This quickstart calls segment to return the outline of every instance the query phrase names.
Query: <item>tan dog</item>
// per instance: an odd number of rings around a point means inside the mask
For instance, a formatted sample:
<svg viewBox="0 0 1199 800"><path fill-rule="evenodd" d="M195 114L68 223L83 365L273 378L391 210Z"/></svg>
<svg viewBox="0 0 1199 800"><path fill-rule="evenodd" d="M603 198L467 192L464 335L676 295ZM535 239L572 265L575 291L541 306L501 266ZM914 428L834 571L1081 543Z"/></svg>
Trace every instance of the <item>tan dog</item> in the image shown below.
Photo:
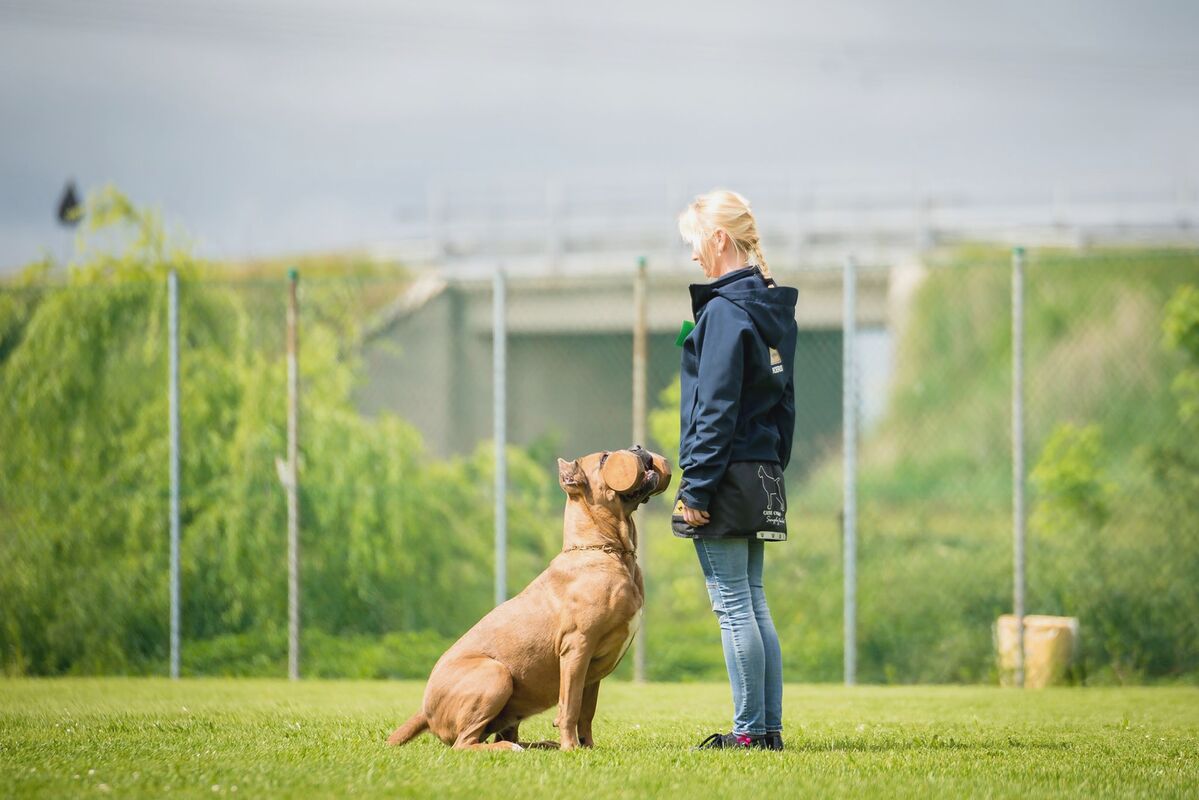
<svg viewBox="0 0 1199 800"><path fill-rule="evenodd" d="M428 680L421 710L390 735L388 744L402 745L427 729L454 748L523 750L517 739L519 722L558 703L559 747L564 750L593 745L592 728L600 680L612 672L624 654L639 624L645 589L635 557L637 534L631 515L637 506L669 486L672 471L663 456L636 449L592 454L569 463L559 459L559 481L567 495L562 551L523 592L495 608L458 640L437 662ZM494 743L484 741L495 733Z"/></svg>

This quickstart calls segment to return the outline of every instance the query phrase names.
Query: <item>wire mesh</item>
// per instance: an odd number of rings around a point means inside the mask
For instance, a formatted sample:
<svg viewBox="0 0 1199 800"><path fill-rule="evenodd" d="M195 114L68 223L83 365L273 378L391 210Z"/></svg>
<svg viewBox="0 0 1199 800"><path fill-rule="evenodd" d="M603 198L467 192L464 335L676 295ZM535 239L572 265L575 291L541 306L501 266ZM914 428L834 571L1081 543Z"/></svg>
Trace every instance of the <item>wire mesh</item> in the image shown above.
<svg viewBox="0 0 1199 800"><path fill-rule="evenodd" d="M491 281L391 273L331 277L318 273L300 277L300 461L302 628L305 675L421 677L447 644L492 606L493 520ZM1080 616L1085 666L1092 679L1129 680L1191 673L1199 656L1195 580L1199 570L1195 424L1185 414L1189 356L1162 328L1182 287L1199 283L1199 257L1190 252L1119 251L1092 253L1030 251L1026 279L1026 363L1029 488L1029 612ZM166 273L154 268L0 286L0 594L0 653L10 673L166 672L168 638ZM963 249L929 257L921 268L864 267L856 344L863 388L858 480L858 675L861 682L988 681L996 677L990 625L1011 606L1010 271L1002 251ZM285 278L224 280L181 263L180 324L183 674L285 675L287 600L285 495L275 465L286 453ZM508 587L518 592L560 549L562 504L554 460L632 445L632 264L601 277L513 278L508 288ZM765 577L789 680L839 680L841 673L841 396L844 375L839 270L777 271L780 282L799 286L795 451L789 472L790 542L770 546ZM647 576L647 676L652 679L723 678L719 635L692 546L669 533L670 491L638 512ZM651 274L647 371L650 447L676 460L678 433L678 324L687 307L685 277Z"/></svg>

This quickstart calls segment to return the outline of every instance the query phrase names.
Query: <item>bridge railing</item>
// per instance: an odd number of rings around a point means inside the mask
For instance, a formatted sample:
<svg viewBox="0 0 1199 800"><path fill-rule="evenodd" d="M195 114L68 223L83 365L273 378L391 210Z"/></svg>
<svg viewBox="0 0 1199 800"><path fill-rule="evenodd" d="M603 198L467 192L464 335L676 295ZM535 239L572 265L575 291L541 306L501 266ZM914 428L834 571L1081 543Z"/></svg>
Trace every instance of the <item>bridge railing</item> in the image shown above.
<svg viewBox="0 0 1199 800"><path fill-rule="evenodd" d="M937 245L976 242L1054 246L1085 246L1091 244L1193 244L1199 241L1199 187L1178 186L1125 189L1047 187L1043 192L1020 186L1008 191L970 192L948 189L933 191L894 189L859 191L835 187L806 189L774 181L746 182L745 193L753 200L763 237L775 253L799 265L835 267L843 253L882 245L894 252L920 252ZM686 261L674 229L674 218L693 193L674 187L635 182L623 188L585 183L483 187L467 184L430 191L426 205L406 205L400 213L394 237L376 248L399 257L447 263L494 256L534 261L551 268L569 254L654 253L660 261Z"/></svg>

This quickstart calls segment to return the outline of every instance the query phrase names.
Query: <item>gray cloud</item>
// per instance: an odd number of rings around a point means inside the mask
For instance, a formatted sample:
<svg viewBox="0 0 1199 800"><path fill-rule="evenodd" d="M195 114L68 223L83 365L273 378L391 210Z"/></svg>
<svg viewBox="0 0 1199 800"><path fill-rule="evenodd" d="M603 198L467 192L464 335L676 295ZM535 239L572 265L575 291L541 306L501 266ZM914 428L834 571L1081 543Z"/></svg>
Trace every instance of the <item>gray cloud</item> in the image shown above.
<svg viewBox="0 0 1199 800"><path fill-rule="evenodd" d="M388 239L401 207L421 201L429 178L533 193L547 174L581 175L643 193L669 180L704 183L766 175L817 185L943 184L985 188L1012 184L1118 186L1195 180L1199 173L1199 58L1195 51L1199 7L1189 3L902 3L777 4L607 3L576 9L562 3L302 4L263 0L239 3L0 2L0 265L17 263L57 240L50 214L61 183L72 174L86 187L112 181L193 233L211 254L289 251Z"/></svg>

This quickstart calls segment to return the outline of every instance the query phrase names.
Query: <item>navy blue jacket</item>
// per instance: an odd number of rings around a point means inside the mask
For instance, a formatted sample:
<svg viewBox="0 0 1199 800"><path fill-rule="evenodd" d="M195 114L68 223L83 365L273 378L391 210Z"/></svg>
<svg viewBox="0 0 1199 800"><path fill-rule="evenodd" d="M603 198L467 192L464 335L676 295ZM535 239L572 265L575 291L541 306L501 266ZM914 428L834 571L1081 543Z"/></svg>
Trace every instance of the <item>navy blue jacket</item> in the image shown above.
<svg viewBox="0 0 1199 800"><path fill-rule="evenodd" d="M690 289L696 325L684 341L681 368L681 429L679 463L684 472L680 495L687 506L705 511L730 461L775 461L785 468L790 460L795 418L793 372L797 333L795 318L797 290L789 287L769 287L757 267L747 267L728 273L710 284L693 284Z"/></svg>

